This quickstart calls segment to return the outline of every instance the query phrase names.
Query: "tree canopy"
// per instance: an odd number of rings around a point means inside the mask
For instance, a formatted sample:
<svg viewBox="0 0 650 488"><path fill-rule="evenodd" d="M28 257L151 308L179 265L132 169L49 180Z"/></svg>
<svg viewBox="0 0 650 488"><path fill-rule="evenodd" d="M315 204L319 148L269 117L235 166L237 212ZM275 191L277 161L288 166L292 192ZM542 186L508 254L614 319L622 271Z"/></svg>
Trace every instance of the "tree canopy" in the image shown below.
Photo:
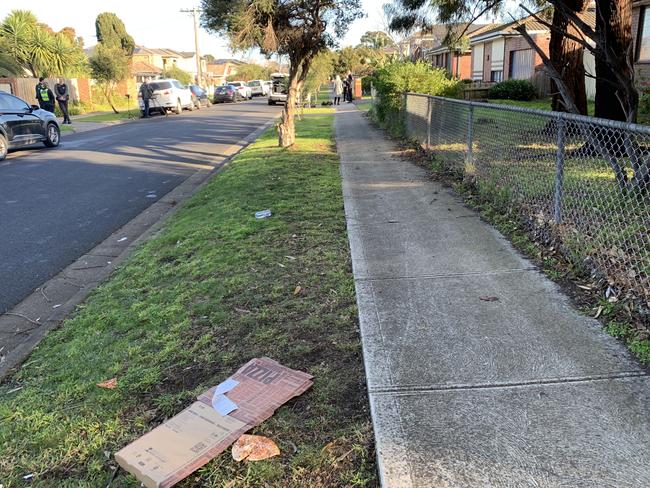
<svg viewBox="0 0 650 488"><path fill-rule="evenodd" d="M360 41L360 45L373 49L381 49L385 47L393 45L394 43L392 39L386 32L380 31L367 31L361 36Z"/></svg>
<svg viewBox="0 0 650 488"><path fill-rule="evenodd" d="M244 81L248 81L256 79L268 80L272 71L269 68L252 63L247 63L236 67L236 74L229 76L228 79L230 81L240 80Z"/></svg>
<svg viewBox="0 0 650 488"><path fill-rule="evenodd" d="M187 85L193 82L193 76L188 72L180 68L174 64L170 67L165 69L162 74L163 77L168 78L172 78L178 80L181 84Z"/></svg>
<svg viewBox="0 0 650 488"><path fill-rule="evenodd" d="M202 0L203 12L202 22L210 31L227 35L233 48L241 50L259 48L263 54L269 55L276 54L287 56L290 62L288 95L284 109L282 122L278 125L280 145L284 147L291 146L295 140L294 112L296 104L313 60L318 53L336 44L336 39L344 35L349 24L363 15L360 0Z"/></svg>
<svg viewBox="0 0 650 488"><path fill-rule="evenodd" d="M56 33L48 26L39 22L35 15L28 11L14 10L0 23L0 41L2 45L2 57L12 65L21 67L19 71L23 71L34 77L43 76L73 76L85 73L87 69L86 59L82 47L78 39L71 39L64 30Z"/></svg>
<svg viewBox="0 0 650 488"><path fill-rule="evenodd" d="M105 12L98 15L95 22L96 34L98 42L109 48L121 48L129 57L133 54L135 47L134 39L127 33L125 25L117 15L109 12Z"/></svg>

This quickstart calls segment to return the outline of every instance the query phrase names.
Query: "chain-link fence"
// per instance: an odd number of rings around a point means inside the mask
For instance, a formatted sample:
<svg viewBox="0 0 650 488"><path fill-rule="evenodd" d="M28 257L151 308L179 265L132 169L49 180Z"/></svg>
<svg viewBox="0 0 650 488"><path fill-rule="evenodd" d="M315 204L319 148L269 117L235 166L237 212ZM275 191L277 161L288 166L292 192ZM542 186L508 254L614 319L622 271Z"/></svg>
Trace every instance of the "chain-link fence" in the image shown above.
<svg viewBox="0 0 650 488"><path fill-rule="evenodd" d="M539 232L544 232L560 245L562 252L574 262L599 273L618 291L632 295L650 308L650 127L622 123L582 116L414 94L406 94L400 116L400 122L407 137L417 141L432 152L437 163L474 182L481 196L504 208L514 209Z"/></svg>

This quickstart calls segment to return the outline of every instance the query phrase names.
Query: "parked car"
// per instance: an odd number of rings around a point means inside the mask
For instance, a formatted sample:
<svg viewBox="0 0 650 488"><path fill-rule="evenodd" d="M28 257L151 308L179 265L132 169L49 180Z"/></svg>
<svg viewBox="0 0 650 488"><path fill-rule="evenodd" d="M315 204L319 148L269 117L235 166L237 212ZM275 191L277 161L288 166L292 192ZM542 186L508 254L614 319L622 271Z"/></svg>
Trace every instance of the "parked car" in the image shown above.
<svg viewBox="0 0 650 488"><path fill-rule="evenodd" d="M243 95L241 93L236 86L230 85L223 85L216 87L213 98L214 103L237 102L244 99Z"/></svg>
<svg viewBox="0 0 650 488"><path fill-rule="evenodd" d="M8 93L0 92L0 160L5 160L8 150L40 142L49 147L57 147L60 142L60 129L54 114L41 109L35 105L30 105L22 99Z"/></svg>
<svg viewBox="0 0 650 488"><path fill-rule="evenodd" d="M209 98L207 91L197 85L189 85L189 88L192 94L192 98L195 108L199 109L204 106L207 107L211 106L212 104Z"/></svg>
<svg viewBox="0 0 650 488"><path fill-rule="evenodd" d="M268 105L274 105L277 103L286 103L287 98L288 80L288 75L281 73L275 73L271 75L272 81L272 85L269 92L268 101Z"/></svg>
<svg viewBox="0 0 650 488"><path fill-rule="evenodd" d="M252 92L251 87L250 87L243 81L232 81L227 84L237 87L244 99L252 99Z"/></svg>
<svg viewBox="0 0 650 488"><path fill-rule="evenodd" d="M258 96L267 96L269 91L267 82L263 80L252 80L248 82L248 85L251 89L252 95L253 97Z"/></svg>
<svg viewBox="0 0 650 488"><path fill-rule="evenodd" d="M164 114L168 109L177 114L181 113L183 109L194 110L195 106L192 99L192 92L187 86L183 85L176 79L161 79L148 82L149 86L152 88L153 94L149 107L149 112L158 112ZM138 95L140 110L145 110L140 93Z"/></svg>

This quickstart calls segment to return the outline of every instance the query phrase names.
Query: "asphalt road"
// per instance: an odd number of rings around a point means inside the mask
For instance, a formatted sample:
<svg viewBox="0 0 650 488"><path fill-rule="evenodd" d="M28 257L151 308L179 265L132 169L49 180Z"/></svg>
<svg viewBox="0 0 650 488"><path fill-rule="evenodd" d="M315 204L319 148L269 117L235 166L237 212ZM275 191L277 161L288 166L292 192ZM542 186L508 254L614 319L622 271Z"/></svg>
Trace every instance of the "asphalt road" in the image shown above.
<svg viewBox="0 0 650 488"><path fill-rule="evenodd" d="M219 164L226 149L251 133L280 112L281 107L269 107L265 99L237 104L223 104L180 115L160 116L78 134L63 135L61 146L56 149L38 148L13 152L0 166L0 313L5 312L46 281L106 238L199 169Z"/></svg>

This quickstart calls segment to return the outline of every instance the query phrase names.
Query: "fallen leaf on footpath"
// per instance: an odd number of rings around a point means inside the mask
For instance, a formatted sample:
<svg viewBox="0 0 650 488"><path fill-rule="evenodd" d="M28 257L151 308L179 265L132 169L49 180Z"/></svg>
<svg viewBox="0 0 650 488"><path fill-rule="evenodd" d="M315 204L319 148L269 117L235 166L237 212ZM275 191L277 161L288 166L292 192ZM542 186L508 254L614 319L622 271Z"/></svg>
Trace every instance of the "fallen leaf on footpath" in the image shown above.
<svg viewBox="0 0 650 488"><path fill-rule="evenodd" d="M302 288L299 284L295 289L293 294L295 295L293 296L300 294L300 293L302 289Z"/></svg>
<svg viewBox="0 0 650 488"><path fill-rule="evenodd" d="M113 378L99 383L97 383L97 386L102 388L109 389L115 389L117 386L117 378Z"/></svg>
<svg viewBox="0 0 650 488"><path fill-rule="evenodd" d="M479 299L483 301L492 302L499 301L499 298L495 296L480 296Z"/></svg>
<svg viewBox="0 0 650 488"><path fill-rule="evenodd" d="M250 435L244 434L235 442L232 448L232 456L234 460L239 462L243 460L256 461L267 459L276 456L280 455L280 450L274 441L264 436Z"/></svg>

